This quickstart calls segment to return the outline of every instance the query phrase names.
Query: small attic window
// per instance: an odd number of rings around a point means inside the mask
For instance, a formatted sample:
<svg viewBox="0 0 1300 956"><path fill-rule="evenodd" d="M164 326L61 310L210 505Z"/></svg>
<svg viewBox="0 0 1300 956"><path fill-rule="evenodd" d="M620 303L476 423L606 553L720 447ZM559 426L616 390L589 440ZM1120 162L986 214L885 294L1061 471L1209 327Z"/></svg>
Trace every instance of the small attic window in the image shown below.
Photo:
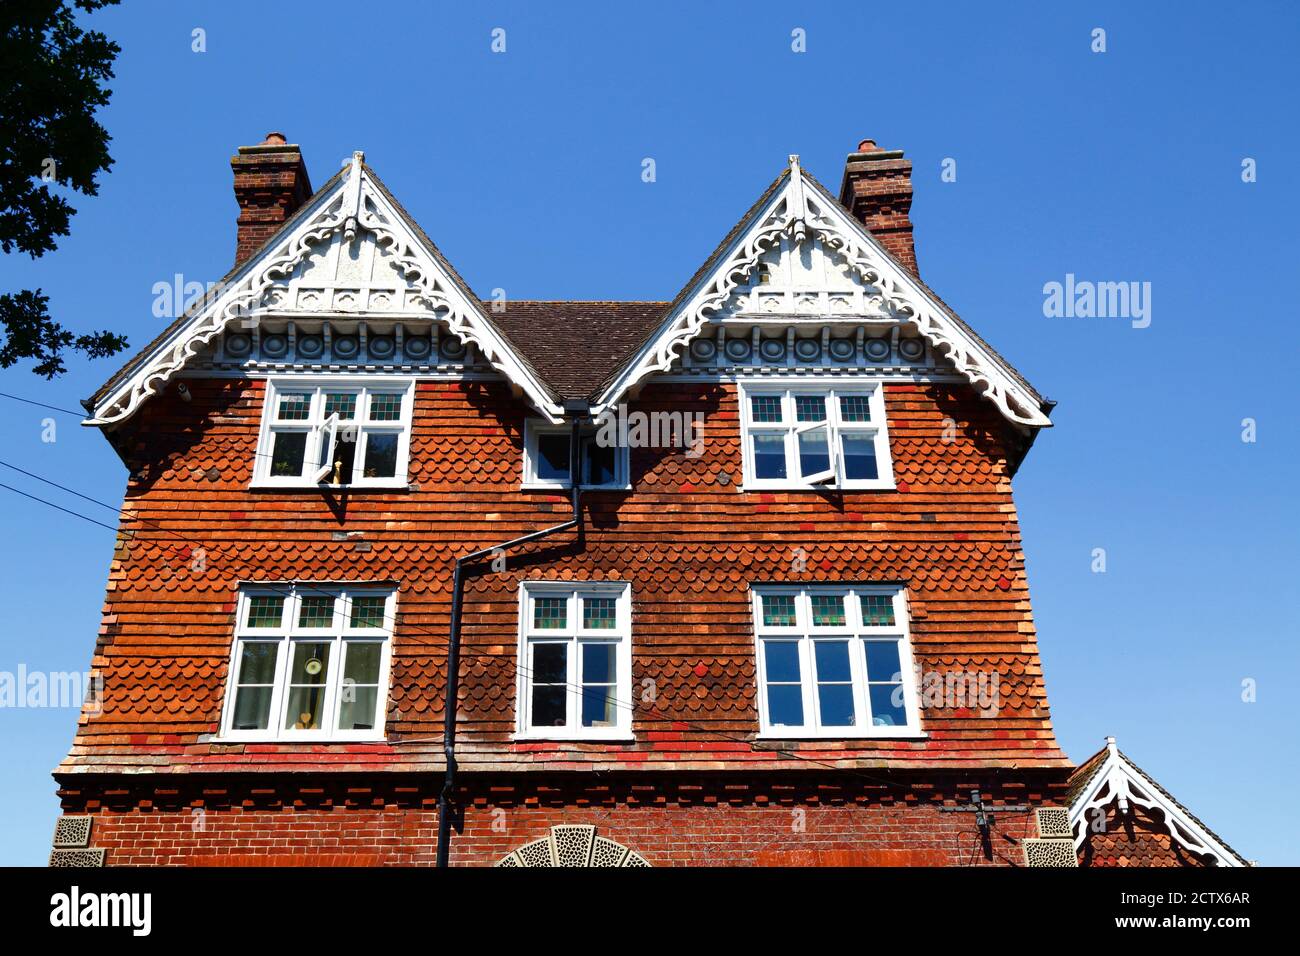
<svg viewBox="0 0 1300 956"><path fill-rule="evenodd" d="M532 489L561 489L571 487L570 458L571 425L550 425L532 418L526 424L522 487ZM629 455L627 446L602 446L597 439L596 429L590 428L580 434L581 448L580 461L582 487L589 489L628 489L630 482Z"/></svg>

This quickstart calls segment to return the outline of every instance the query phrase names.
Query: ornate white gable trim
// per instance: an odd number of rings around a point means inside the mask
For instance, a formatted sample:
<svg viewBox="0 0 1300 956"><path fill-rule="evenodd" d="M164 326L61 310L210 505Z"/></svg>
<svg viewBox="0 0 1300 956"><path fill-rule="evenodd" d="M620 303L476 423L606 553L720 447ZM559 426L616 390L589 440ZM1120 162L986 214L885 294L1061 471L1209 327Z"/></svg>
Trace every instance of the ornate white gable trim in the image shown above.
<svg viewBox="0 0 1300 956"><path fill-rule="evenodd" d="M1132 804L1160 811L1173 840L1190 852L1212 855L1220 867L1241 867L1247 865L1239 856L1218 839L1118 751L1114 737L1107 737L1107 756L1069 808L1069 820L1076 852L1088 838L1090 824L1098 813L1117 800L1120 813L1126 813Z"/></svg>
<svg viewBox="0 0 1300 956"><path fill-rule="evenodd" d="M562 421L562 408L486 317L478 301L450 274L414 224L394 205L357 151L345 172L312 199L294 227L232 274L226 284L193 309L191 315L136 364L131 373L100 398L85 425L109 425L125 420L226 330L256 328L263 319L302 314L350 320L379 317L440 323L450 334L475 347L480 355L532 401L539 411L554 422ZM333 299L287 302L285 294L294 290L303 265L332 242L350 243L365 239L372 242L402 278L404 287L374 302L361 302L344 290L328 290Z"/></svg>
<svg viewBox="0 0 1300 956"><path fill-rule="evenodd" d="M737 235L722 252L716 265L680 297L657 333L601 396L597 411L617 403L621 397L651 375L669 371L707 324L723 310L737 288L746 284L763 256L776 248L785 236L798 243L818 239L824 248L843 257L854 274L881 291L881 305L902 323L912 324L937 352L1011 421L1021 426L1048 427L1051 423L1037 399L1007 370L1002 363L911 275L891 260L871 234L801 170L797 156L790 156L790 171L783 185L737 230Z"/></svg>

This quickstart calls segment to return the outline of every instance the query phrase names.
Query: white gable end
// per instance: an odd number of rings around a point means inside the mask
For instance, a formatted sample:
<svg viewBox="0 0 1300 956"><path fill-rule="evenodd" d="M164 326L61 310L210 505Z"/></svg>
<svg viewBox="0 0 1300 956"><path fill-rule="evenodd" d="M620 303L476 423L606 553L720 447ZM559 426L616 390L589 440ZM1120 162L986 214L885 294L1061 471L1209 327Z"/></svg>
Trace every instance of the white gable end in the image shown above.
<svg viewBox="0 0 1300 956"><path fill-rule="evenodd" d="M368 337L393 356L418 345L422 355L436 354L440 336L449 335L449 352L463 354L468 346L521 390L546 417L558 422L562 410L528 366L522 362L483 313L478 301L456 280L410 221L394 206L357 154L346 173L314 198L292 229L233 273L224 286L214 289L167 338L136 362L130 373L99 400L87 424L102 425L123 421L199 355L206 357L216 350L231 354L265 353L264 340L289 359L308 345L317 358L364 355ZM316 320L313 333L297 340L292 324L285 334L286 320ZM331 319L344 321L346 333L332 335Z"/></svg>
<svg viewBox="0 0 1300 956"><path fill-rule="evenodd" d="M859 324L857 331L832 342L828 328L817 361L861 359L866 364L899 359L898 330L918 336L1015 424L1027 427L1050 426L1039 400L1011 373L1002 361L904 269L891 259L870 233L804 173L792 156L790 173L768 199L748 216L705 274L681 294L658 331L601 396L600 408L611 406L649 377L716 354L718 362L741 357L743 346L725 355L719 346L694 347L693 343L713 340L717 326L767 316ZM817 346L806 340L802 347L792 329L787 329L788 352L801 348L811 358ZM753 351L763 344L751 328ZM770 352L775 358L781 347L773 343Z"/></svg>

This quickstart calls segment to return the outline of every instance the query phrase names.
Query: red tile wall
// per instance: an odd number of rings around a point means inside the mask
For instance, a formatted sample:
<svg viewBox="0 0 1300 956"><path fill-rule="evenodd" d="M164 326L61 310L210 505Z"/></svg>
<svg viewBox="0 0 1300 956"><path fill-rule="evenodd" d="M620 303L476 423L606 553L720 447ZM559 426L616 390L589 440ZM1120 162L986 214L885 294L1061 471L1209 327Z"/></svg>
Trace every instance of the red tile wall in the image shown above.
<svg viewBox="0 0 1300 956"><path fill-rule="evenodd" d="M898 491L844 493L742 493L738 414L734 385L650 384L634 408L704 412L705 453L694 459L663 450L633 451L634 492L588 494L585 546L574 550L572 535L528 548L533 563L473 580L467 590L460 711L461 767L470 770L714 770L733 768L1069 769L1052 732L1006 458L1007 432L995 408L962 385L898 383L885 388ZM118 436L133 469L94 662L105 680L102 712L85 715L59 780L82 773L332 769L436 772L440 768L443 668L454 556L567 518L565 496L519 490L524 406L504 385L490 382L422 382L418 384L408 492L329 494L249 490L264 392L261 381L194 378L188 404L170 390L151 400ZM937 706L923 713L926 740L789 743L782 753L754 740L757 726L749 581L904 581L910 591L914 653L924 668L943 672L992 670L1001 676L1001 707L988 716L966 707ZM215 744L231 644L235 590L241 580L397 581L399 605L385 743L329 746ZM654 702L637 701L634 744L513 743L517 596L520 579L630 580L634 599L634 688L655 687Z"/></svg>

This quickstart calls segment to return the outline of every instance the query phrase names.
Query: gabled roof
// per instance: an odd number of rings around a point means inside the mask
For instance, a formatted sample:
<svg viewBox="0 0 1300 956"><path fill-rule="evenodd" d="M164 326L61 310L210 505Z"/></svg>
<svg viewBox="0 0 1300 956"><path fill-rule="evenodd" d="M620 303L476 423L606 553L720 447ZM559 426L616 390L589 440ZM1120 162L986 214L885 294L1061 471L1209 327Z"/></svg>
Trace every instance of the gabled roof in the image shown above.
<svg viewBox="0 0 1300 956"><path fill-rule="evenodd" d="M419 284L430 307L430 317L473 345L548 417L557 421L565 399L589 398L597 412L617 402L647 376L667 369L761 256L785 235L816 239L845 258L862 279L883 289L888 307L917 330L1013 423L1025 428L1047 427L1050 406L1028 382L929 288L900 264L794 157L670 302L565 302L511 301L499 312L495 303L480 302L440 251L357 152L352 163L335 175L245 262L233 268L217 285L219 295L198 301L82 403L92 415L87 424L109 425L129 417L147 397L158 392L205 343L256 308L262 291L291 272L317 244L348 228L369 231L394 251L407 278Z"/></svg>
<svg viewBox="0 0 1300 956"><path fill-rule="evenodd" d="M647 376L667 370L759 261L760 256L787 235L802 240L813 236L846 259L858 275L881 288L887 305L917 327L918 331L1013 423L1033 428L1050 426L1048 403L1028 382L925 285L896 260L821 184L799 167L798 156L790 156L790 167L778 176L669 305L660 325L611 377L596 403L598 409L612 405Z"/></svg>
<svg viewBox="0 0 1300 956"><path fill-rule="evenodd" d="M389 192L358 151L345 169L333 177L248 259L231 270L217 285L215 294L201 298L83 403L91 414L87 424L110 425L130 417L147 397L157 393L203 346L231 326L257 315L264 294L301 264L319 244L337 235L369 234L395 258L396 266L415 287L431 321L441 322L453 334L476 346L487 361L523 392L543 415L558 421L562 414L559 398L505 335L436 246Z"/></svg>
<svg viewBox="0 0 1300 956"><path fill-rule="evenodd" d="M647 336L657 328L668 303L648 301L508 301L501 312L492 312L492 303L483 303L485 308L515 346L563 399L586 398L597 392Z"/></svg>
<svg viewBox="0 0 1300 956"><path fill-rule="evenodd" d="M1197 853L1213 855L1221 866L1246 866L1251 865L1190 811L1118 749L1114 737L1108 737L1106 746L1082 763L1070 777L1066 796L1077 849L1088 837L1089 813L1109 805L1116 800L1132 802L1147 808L1161 811L1171 837L1185 848Z"/></svg>

